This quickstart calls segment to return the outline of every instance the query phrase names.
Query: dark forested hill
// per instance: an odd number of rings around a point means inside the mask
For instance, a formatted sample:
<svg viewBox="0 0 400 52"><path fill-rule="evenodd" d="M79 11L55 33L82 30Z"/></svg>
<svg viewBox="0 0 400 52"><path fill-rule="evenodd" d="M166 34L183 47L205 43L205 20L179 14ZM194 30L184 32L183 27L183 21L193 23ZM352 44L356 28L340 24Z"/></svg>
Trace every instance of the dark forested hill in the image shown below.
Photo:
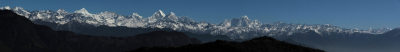
<svg viewBox="0 0 400 52"><path fill-rule="evenodd" d="M264 37L254 38L254 39L242 42L234 42L218 40L217 41L203 44L199 44L189 45L178 47L158 47L144 48L140 48L136 50L130 51L133 52L324 52L324 51L316 49L305 47L300 46L291 44L273 39L273 38L264 36L266 37Z"/></svg>

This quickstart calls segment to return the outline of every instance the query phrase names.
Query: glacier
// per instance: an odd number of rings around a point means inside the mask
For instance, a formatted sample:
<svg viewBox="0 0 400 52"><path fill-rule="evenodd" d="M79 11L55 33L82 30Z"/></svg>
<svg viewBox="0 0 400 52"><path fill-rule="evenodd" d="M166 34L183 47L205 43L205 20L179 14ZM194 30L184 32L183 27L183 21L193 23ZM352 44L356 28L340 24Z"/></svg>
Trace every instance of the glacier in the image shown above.
<svg viewBox="0 0 400 52"><path fill-rule="evenodd" d="M144 18L137 13L132 13L131 15L127 16L120 15L113 12L107 11L102 12L98 13L91 13L84 8L77 10L73 12L68 12L62 9L58 9L57 11L46 10L28 11L20 7L16 7L12 8L8 6L0 7L0 10L12 10L19 15L24 16L33 21L39 21L37 20L44 21L54 23L61 25L71 22L76 21L74 22L84 23L96 26L102 25L112 27L122 26L132 28L165 28L172 29L176 31L186 32L199 33L204 33L214 35L223 35L227 36L232 39L247 39L255 37L266 36L289 36L296 35L293 33L304 33L308 31L313 31L322 36L326 35L330 35L332 33L341 33L348 34L357 33L380 34L384 33L393 29L389 28L375 29L361 30L357 29L341 28L341 27L328 24L298 24L280 23L266 24L262 23L257 20L253 20L246 16L242 16L238 18L227 19L223 22L219 24L214 24L206 22L199 22L189 18L190 17L175 16L177 15L173 12L166 14L161 10L156 11L153 15L146 18Z"/></svg>

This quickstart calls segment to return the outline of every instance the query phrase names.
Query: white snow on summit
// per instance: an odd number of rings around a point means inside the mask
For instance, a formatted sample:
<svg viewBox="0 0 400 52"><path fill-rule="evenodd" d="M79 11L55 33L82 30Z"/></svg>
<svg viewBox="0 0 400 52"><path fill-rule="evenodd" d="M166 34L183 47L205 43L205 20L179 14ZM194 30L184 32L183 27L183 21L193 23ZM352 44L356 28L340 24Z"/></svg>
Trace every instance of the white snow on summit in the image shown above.
<svg viewBox="0 0 400 52"><path fill-rule="evenodd" d="M76 13L80 13L86 15L91 15L91 13L90 13L84 8L81 9L74 12Z"/></svg>
<svg viewBox="0 0 400 52"><path fill-rule="evenodd" d="M0 7L1 10L11 10L10 6L3 6L5 7Z"/></svg>

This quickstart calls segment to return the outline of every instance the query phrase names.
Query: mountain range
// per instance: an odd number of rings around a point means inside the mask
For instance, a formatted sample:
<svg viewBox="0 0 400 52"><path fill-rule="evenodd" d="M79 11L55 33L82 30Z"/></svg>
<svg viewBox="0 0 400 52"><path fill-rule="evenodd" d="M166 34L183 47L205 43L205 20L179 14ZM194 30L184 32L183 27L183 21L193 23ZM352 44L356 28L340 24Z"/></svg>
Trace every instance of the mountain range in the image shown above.
<svg viewBox="0 0 400 52"><path fill-rule="evenodd" d="M146 33L141 33L134 36L118 37L102 36L98 36L79 34L73 32L67 31L56 31L47 26L35 24L25 17L18 15L12 11L8 10L0 10L0 24L2 24L0 27L0 52L123 52L133 50L137 50L144 49L142 47L177 47L185 45L185 46L198 45L202 45L200 40L195 39L190 37L186 35L182 32L170 31L154 31ZM234 48L238 50L248 51L275 51L280 52L284 51L295 52L301 51L310 52L308 51L317 52L324 52L321 50L315 49L291 44L276 40L270 37L263 37L261 38L257 38L253 40L249 40L239 44L237 43L233 43L217 41L214 43L203 44L205 45L218 46L222 46L228 48ZM210 51L217 52L213 50L220 48L216 47L211 47L216 49L212 50L210 47L195 47L203 50L201 51ZM257 47L253 49L247 49L252 48L244 45L251 45ZM222 49L219 51L225 52L231 50ZM233 47L224 45L232 44ZM239 46L244 46L248 48L242 48ZM294 51L288 51L292 49ZM170 50L175 50L174 48ZM274 48L279 47L281 48Z"/></svg>
<svg viewBox="0 0 400 52"><path fill-rule="evenodd" d="M133 13L132 15L128 16L119 15L115 13L106 11L97 14L93 14L89 12L84 8L71 13L67 12L64 10L60 9L56 11L47 10L31 11L24 10L23 8L19 7L12 8L8 7L1 7L0 9L5 10L12 10L19 15L24 16L36 24L41 25L49 26L51 29L58 30L70 31L82 34L92 35L99 36L118 36L116 37L134 36L142 33L146 33L156 31L175 31L182 32L186 35L190 37L196 38L204 43L211 42L217 40L240 41L244 41L252 39L252 38L265 36L272 37L278 40L285 41L293 44L302 45L308 47L316 48L324 50L331 52L361 52L359 51L368 52L395 52L400 50L394 49L400 47L398 40L400 36L399 29L397 28L393 29L389 28L379 29L371 29L367 30L351 29L343 28L336 26L328 24L293 24L283 23L263 24L256 20L252 20L247 16L243 16L239 18L228 19L223 22L219 24L215 24L204 22L198 22L193 20L188 17L181 17L172 12L165 14L162 10L156 11L151 17L144 18L137 13Z"/></svg>
<svg viewBox="0 0 400 52"><path fill-rule="evenodd" d="M390 30L390 28L380 29L373 29L365 30L351 29L343 28L336 26L328 24L315 24L311 25L305 24L289 24L285 23L263 24L256 20L251 20L248 16L244 16L237 18L226 20L222 23L218 24L214 24L205 22L198 22L193 20L188 17L178 17L175 13L171 12L167 14L160 10L156 12L150 17L144 18L137 13L133 13L132 15L128 16L119 15L113 12L106 11L101 13L93 14L88 11L84 8L75 11L71 13L61 9L54 11L49 10L29 11L25 10L21 7L11 8L7 6L5 7L1 7L0 9L9 10L13 10L18 14L26 17L37 24L44 25L48 25L48 23L54 23L58 25L49 27L55 28L59 28L60 26L74 26L70 24L85 24L93 26L101 26L116 27L139 28L168 29L183 32L199 33L203 34L218 35L228 36L231 39L247 39L255 37L266 36L290 36L296 33L303 33L306 31L313 31L321 35L329 35L337 33L348 34L364 33L373 34L381 34ZM57 30L62 30L75 29L73 28L62 29L63 27L60 29L54 29ZM249 35L241 35L243 34L251 34Z"/></svg>

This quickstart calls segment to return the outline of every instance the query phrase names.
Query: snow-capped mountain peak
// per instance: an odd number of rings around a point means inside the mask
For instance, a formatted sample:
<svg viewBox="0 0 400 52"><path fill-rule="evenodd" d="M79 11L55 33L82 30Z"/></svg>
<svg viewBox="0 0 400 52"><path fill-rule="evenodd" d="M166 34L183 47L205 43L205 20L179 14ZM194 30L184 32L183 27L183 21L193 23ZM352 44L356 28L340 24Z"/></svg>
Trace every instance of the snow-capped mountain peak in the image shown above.
<svg viewBox="0 0 400 52"><path fill-rule="evenodd" d="M105 11L98 14L98 15L109 18L113 17L117 17L119 15L113 12Z"/></svg>
<svg viewBox="0 0 400 52"><path fill-rule="evenodd" d="M174 21L178 21L178 17L176 16L174 12L170 12L167 16L168 19Z"/></svg>
<svg viewBox="0 0 400 52"><path fill-rule="evenodd" d="M141 17L143 16L141 16L137 13L132 13L131 17L143 18Z"/></svg>
<svg viewBox="0 0 400 52"><path fill-rule="evenodd" d="M10 6L5 6L3 7L0 8L2 10L11 10Z"/></svg>
<svg viewBox="0 0 400 52"><path fill-rule="evenodd" d="M242 19L249 20L249 17L246 15L245 15L241 17Z"/></svg>
<svg viewBox="0 0 400 52"><path fill-rule="evenodd" d="M249 16L243 16L240 18L236 18L229 20L229 23L232 23L229 25L233 26L240 27L245 27L251 25L253 22L247 17ZM255 22L253 23L257 23L259 22ZM227 22L228 22L228 21L227 20Z"/></svg>
<svg viewBox="0 0 400 52"><path fill-rule="evenodd" d="M14 10L24 10L22 7L15 7ZM27 10L25 10L25 11L26 11Z"/></svg>
<svg viewBox="0 0 400 52"><path fill-rule="evenodd" d="M30 12L21 7L16 7L12 9L12 10L16 12L17 14L22 15L26 17L29 17L29 14L32 14ZM11 10L11 8L8 6L5 7L7 10ZM9 9L7 9L7 8L8 8Z"/></svg>
<svg viewBox="0 0 400 52"><path fill-rule="evenodd" d="M230 27L231 25L231 21L227 19L225 19L225 21L219 25L226 27Z"/></svg>
<svg viewBox="0 0 400 52"><path fill-rule="evenodd" d="M148 22L152 23L164 18L166 16L162 10L158 10L158 11L153 14L153 15L148 18Z"/></svg>
<svg viewBox="0 0 400 52"><path fill-rule="evenodd" d="M170 12L170 16L175 16L175 13L174 12Z"/></svg>
<svg viewBox="0 0 400 52"><path fill-rule="evenodd" d="M68 13L68 12L62 9L58 9L57 12L58 13Z"/></svg>
<svg viewBox="0 0 400 52"><path fill-rule="evenodd" d="M67 12L66 11L62 9L58 9L57 12L58 16L57 14L56 17L57 19L61 19L65 17L63 16L69 13Z"/></svg>
<svg viewBox="0 0 400 52"><path fill-rule="evenodd" d="M153 14L153 16L158 17L165 17L166 16L162 10L159 10Z"/></svg>
<svg viewBox="0 0 400 52"><path fill-rule="evenodd" d="M177 17L174 12L170 12L167 16L168 17Z"/></svg>
<svg viewBox="0 0 400 52"><path fill-rule="evenodd" d="M79 10L74 11L76 12L74 13L79 13L85 15L91 15L91 13L90 13L84 8L83 8Z"/></svg>

